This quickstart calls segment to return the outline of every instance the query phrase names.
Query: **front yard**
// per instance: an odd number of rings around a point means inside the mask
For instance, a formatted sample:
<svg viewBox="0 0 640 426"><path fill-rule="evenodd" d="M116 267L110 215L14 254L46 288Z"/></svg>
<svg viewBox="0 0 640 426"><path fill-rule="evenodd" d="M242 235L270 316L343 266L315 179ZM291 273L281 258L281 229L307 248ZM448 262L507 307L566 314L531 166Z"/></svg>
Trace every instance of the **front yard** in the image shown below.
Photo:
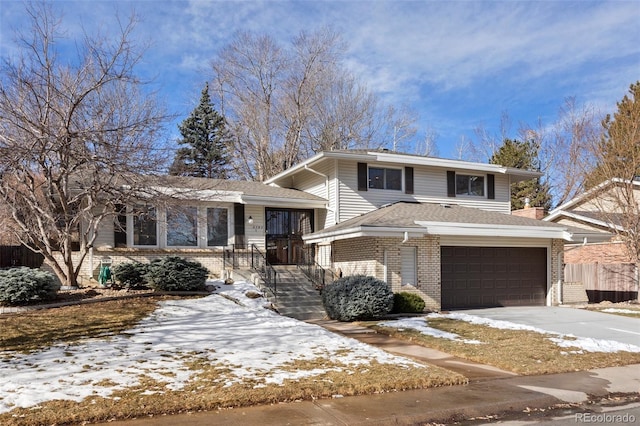
<svg viewBox="0 0 640 426"><path fill-rule="evenodd" d="M305 399L325 398L466 383L465 377L436 367L420 364L331 333L320 327L283 317L263 308L264 298L250 299L244 294L256 289L244 282L226 286L219 282L219 293L201 298L155 300L149 297L59 308L0 317L0 425L30 425L93 422L153 415Z"/></svg>
<svg viewBox="0 0 640 426"><path fill-rule="evenodd" d="M589 369L640 363L640 346L627 345L611 341L581 338L553 333L504 321L492 321L461 313L451 314L431 314L426 317L407 318L395 321L369 323L368 325L379 332L480 363L490 365L522 375L536 375L588 370Z"/></svg>

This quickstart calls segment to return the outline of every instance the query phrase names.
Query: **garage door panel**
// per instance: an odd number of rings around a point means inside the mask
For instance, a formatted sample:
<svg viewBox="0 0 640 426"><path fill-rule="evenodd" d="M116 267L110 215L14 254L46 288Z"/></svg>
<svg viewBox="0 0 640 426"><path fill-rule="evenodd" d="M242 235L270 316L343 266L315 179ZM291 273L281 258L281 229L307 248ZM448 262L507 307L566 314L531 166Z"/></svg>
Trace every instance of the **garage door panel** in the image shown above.
<svg viewBox="0 0 640 426"><path fill-rule="evenodd" d="M547 256L545 248L516 247L452 247L443 246L441 249L442 309L506 306L545 305L546 297L547 266L546 262Z"/></svg>

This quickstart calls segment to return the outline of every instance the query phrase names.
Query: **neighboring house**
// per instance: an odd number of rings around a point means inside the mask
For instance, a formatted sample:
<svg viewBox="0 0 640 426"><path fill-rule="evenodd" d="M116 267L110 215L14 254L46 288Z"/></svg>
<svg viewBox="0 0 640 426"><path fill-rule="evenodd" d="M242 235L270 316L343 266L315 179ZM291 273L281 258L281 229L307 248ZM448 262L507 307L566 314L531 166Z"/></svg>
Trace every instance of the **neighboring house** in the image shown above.
<svg viewBox="0 0 640 426"><path fill-rule="evenodd" d="M102 227L86 268L86 276L94 276L102 256L108 256L115 263L125 260L148 260L171 253L200 260L214 273L222 272L223 247L253 245L265 251L272 264L296 264L300 259L300 247L310 248L318 263L344 275L361 273L375 276L388 282L394 291L409 291L419 294L433 310L486 306L521 305L548 305L557 303L562 274L564 242L575 241L567 226L510 215L510 183L541 176L536 172L500 166L377 151L331 151L320 153L262 183L181 178L168 178L158 186L183 189L199 188L181 193L180 208L149 205L149 210L137 208Z"/></svg>
<svg viewBox="0 0 640 426"><path fill-rule="evenodd" d="M626 181L619 179L613 179L605 182L553 210L543 220L547 222L580 229L594 234L580 238L574 231L574 242L565 246L564 260L567 265L565 273L568 280L579 280L583 282L591 302L632 300L638 298L638 273L634 258L628 254L627 246L621 238L627 231L625 227L626 220L622 212L621 203L621 187L632 190L636 200L640 200L640 181ZM596 232L606 234L606 238L593 238ZM637 216L640 209L631 209L631 214Z"/></svg>
<svg viewBox="0 0 640 426"><path fill-rule="evenodd" d="M623 263L633 261L627 252L624 244L616 234L625 233L624 220L617 201L618 197L616 192L622 184L633 186L636 199L640 201L640 181L624 181L617 179L612 179L588 191L551 211L543 220L549 222L584 229L590 231L608 232L610 237L607 241L578 240L568 248L565 258L565 263Z"/></svg>

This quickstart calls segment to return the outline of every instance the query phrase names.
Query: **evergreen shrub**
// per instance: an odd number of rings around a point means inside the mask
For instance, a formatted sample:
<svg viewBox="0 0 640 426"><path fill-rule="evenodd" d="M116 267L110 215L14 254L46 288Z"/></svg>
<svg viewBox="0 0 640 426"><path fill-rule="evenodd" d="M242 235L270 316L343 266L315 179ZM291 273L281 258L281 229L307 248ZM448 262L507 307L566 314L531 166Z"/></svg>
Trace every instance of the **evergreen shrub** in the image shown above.
<svg viewBox="0 0 640 426"><path fill-rule="evenodd" d="M422 313L425 307L425 303L423 299L415 293L404 292L394 293L393 313Z"/></svg>
<svg viewBox="0 0 640 426"><path fill-rule="evenodd" d="M147 283L146 276L148 268L148 264L139 262L127 262L123 263L117 264L110 269L116 281L122 286L129 289L146 287Z"/></svg>
<svg viewBox="0 0 640 426"><path fill-rule="evenodd" d="M37 269L32 269L27 267L9 268L0 271L0 303L11 305L19 305L52 300L56 298L57 293L61 286L60 284L51 273Z"/></svg>
<svg viewBox="0 0 640 426"><path fill-rule="evenodd" d="M146 276L148 286L156 290L169 291L201 291L205 290L206 280L208 275L208 271L203 265L198 262L191 261L175 256L168 256L168 257L154 260L148 265Z"/></svg>
<svg viewBox="0 0 640 426"><path fill-rule="evenodd" d="M323 305L330 319L342 321L368 320L383 317L391 311L393 306L393 294L388 285L374 277L361 275L355 275L341 278L328 285L323 290L322 295Z"/></svg>

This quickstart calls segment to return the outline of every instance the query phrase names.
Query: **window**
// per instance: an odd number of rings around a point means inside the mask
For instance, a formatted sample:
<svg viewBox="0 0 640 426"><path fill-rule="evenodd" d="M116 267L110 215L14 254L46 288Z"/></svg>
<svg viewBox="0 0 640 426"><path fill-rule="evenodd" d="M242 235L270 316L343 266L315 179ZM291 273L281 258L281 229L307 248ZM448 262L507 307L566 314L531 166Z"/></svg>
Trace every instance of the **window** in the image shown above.
<svg viewBox="0 0 640 426"><path fill-rule="evenodd" d="M484 196L484 176L465 175L455 174L456 190L456 195L463 195Z"/></svg>
<svg viewBox="0 0 640 426"><path fill-rule="evenodd" d="M402 190L402 171L399 169L392 169L371 167L368 169L369 177L369 188L375 189Z"/></svg>
<svg viewBox="0 0 640 426"><path fill-rule="evenodd" d="M133 221L133 244L140 246L153 246L157 245L157 220L155 208L151 207L144 209L136 214L134 214Z"/></svg>
<svg viewBox="0 0 640 426"><path fill-rule="evenodd" d="M224 246L228 244L228 212L226 208L207 208L207 246Z"/></svg>
<svg viewBox="0 0 640 426"><path fill-rule="evenodd" d="M171 246L192 247L197 246L197 207L175 207L167 210L167 246Z"/></svg>

